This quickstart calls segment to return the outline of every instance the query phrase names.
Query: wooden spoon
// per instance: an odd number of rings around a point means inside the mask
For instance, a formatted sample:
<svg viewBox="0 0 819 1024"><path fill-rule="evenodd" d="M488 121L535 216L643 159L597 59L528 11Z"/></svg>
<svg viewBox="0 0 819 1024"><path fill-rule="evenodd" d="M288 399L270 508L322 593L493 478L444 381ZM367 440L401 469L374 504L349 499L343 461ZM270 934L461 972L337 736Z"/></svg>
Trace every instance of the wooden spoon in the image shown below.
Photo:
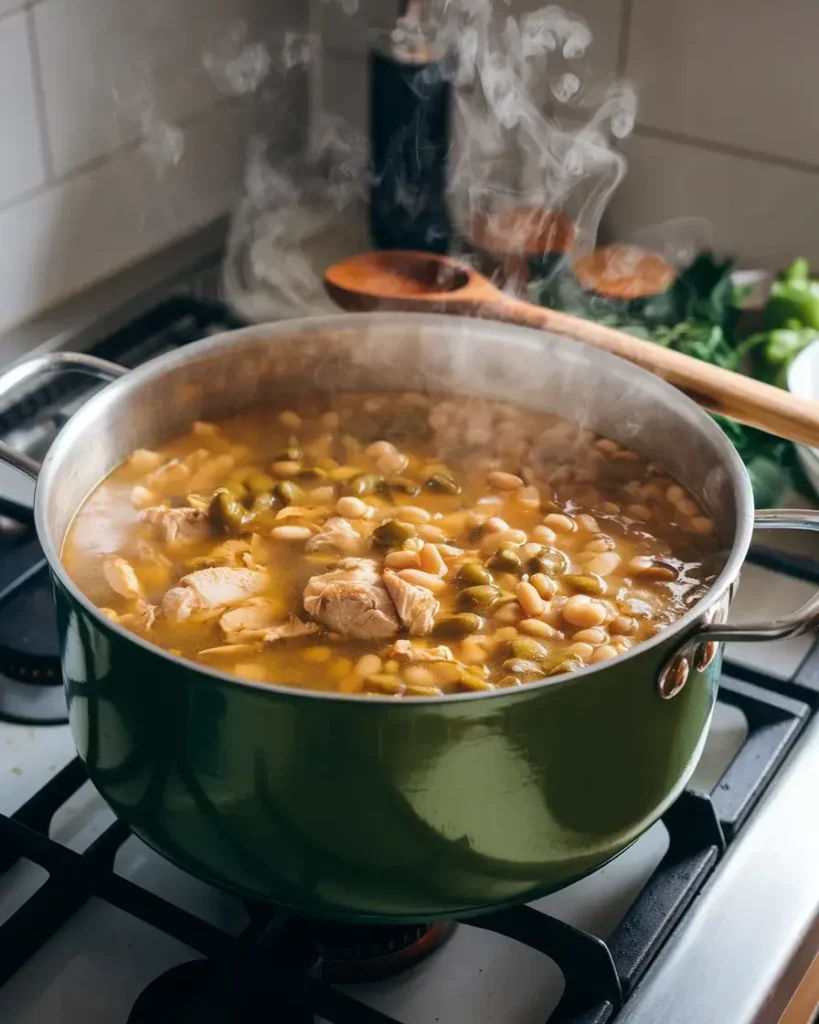
<svg viewBox="0 0 819 1024"><path fill-rule="evenodd" d="M389 310L438 312L485 318L551 331L609 352L645 368L672 383L710 411L792 441L819 448L819 402L801 398L780 389L599 324L514 298L500 291L470 267L451 258L410 251L387 251L363 254L340 261L325 271L325 285L329 295L346 310Z"/></svg>

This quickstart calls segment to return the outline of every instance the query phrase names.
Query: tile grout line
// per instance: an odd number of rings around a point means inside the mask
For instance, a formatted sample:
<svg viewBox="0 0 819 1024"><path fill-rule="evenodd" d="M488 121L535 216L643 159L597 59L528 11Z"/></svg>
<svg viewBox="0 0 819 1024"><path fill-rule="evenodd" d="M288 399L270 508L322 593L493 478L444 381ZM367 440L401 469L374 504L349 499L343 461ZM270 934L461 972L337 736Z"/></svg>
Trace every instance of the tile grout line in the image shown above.
<svg viewBox="0 0 819 1024"><path fill-rule="evenodd" d="M633 15L633 0L621 0L621 11L616 66L618 76L624 76L627 70Z"/></svg>
<svg viewBox="0 0 819 1024"><path fill-rule="evenodd" d="M47 2L47 0L21 0L18 6L4 11L0 12L0 23L11 17L22 13L28 10Z"/></svg>
<svg viewBox="0 0 819 1024"><path fill-rule="evenodd" d="M39 47L36 35L35 17L33 10L30 6L25 12L27 38L32 70L33 84L39 136L46 184L53 183L55 176L53 154L49 135L45 93Z"/></svg>
<svg viewBox="0 0 819 1024"><path fill-rule="evenodd" d="M12 198L0 203L0 215L5 214L16 207L45 194L55 188L67 185L89 173L98 170L118 158L137 152L144 141L141 137L130 141L111 151L91 159L60 176L56 176L41 185L36 186L16 195ZM233 104L237 98L230 96L222 98L205 108L180 119L177 123L178 127L185 130L195 126L196 122L217 109Z"/></svg>
<svg viewBox="0 0 819 1024"><path fill-rule="evenodd" d="M812 175L819 175L819 164L792 158L767 153L724 142L644 124L638 121L633 132L635 136L671 142L706 151L738 158L776 167L784 168Z"/></svg>

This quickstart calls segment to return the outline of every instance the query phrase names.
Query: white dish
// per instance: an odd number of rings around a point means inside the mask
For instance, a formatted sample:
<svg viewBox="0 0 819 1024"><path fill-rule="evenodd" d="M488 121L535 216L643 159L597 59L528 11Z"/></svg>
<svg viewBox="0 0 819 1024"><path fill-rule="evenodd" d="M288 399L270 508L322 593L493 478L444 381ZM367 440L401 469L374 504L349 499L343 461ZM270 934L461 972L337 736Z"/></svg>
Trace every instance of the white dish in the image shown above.
<svg viewBox="0 0 819 1024"><path fill-rule="evenodd" d="M814 342L802 351L793 362L788 370L787 381L788 390L794 395L819 401L819 342ZM819 449L797 444L797 454L804 470L815 492L819 495Z"/></svg>

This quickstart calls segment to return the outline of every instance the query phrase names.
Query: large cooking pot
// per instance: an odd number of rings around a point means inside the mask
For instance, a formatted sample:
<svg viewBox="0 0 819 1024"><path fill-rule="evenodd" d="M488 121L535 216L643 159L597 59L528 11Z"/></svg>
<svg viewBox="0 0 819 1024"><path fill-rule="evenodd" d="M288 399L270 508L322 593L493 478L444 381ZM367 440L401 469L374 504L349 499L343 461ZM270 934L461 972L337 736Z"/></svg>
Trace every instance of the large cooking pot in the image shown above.
<svg viewBox="0 0 819 1024"><path fill-rule="evenodd" d="M805 632L818 621L819 599L774 624L724 625L725 615L754 526L750 484L736 452L711 419L673 388L637 367L560 337L493 323L414 314L361 314L293 321L221 334L159 358L131 372L88 356L62 353L15 367L0 379L0 397L44 370L84 370L116 381L89 400L62 430L41 467L6 448L0 457L36 478L35 522L54 580L70 728L92 781L117 814L148 844L184 869L224 888L306 912L361 921L421 921L472 914L540 896L598 867L633 842L678 796L700 756L714 705L724 639L774 639ZM515 689L401 701L302 691L246 681L182 660L113 624L86 599L61 566L60 548L75 511L92 488L136 446L152 447L197 420L232 414L274 394L316 389L424 388L478 394L563 414L658 461L702 501L725 543L726 564L710 592L673 627L611 662ZM819 528L816 514L765 511L756 517L757 526Z"/></svg>

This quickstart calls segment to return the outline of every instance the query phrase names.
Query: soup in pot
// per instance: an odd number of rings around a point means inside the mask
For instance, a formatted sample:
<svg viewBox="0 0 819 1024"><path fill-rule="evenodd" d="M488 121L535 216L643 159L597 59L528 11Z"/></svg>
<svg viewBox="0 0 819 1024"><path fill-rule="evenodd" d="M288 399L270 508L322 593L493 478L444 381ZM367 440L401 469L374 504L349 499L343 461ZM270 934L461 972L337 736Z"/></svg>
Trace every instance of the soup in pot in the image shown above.
<svg viewBox="0 0 819 1024"><path fill-rule="evenodd" d="M711 585L723 562L713 522L689 493L662 470L621 445L554 416L479 398L408 393L316 393L283 400L219 422L202 422L155 450L137 450L90 494L75 517L62 550L65 567L80 589L113 621L180 657L256 682L361 695L427 696L512 687L612 660L682 616Z"/></svg>

